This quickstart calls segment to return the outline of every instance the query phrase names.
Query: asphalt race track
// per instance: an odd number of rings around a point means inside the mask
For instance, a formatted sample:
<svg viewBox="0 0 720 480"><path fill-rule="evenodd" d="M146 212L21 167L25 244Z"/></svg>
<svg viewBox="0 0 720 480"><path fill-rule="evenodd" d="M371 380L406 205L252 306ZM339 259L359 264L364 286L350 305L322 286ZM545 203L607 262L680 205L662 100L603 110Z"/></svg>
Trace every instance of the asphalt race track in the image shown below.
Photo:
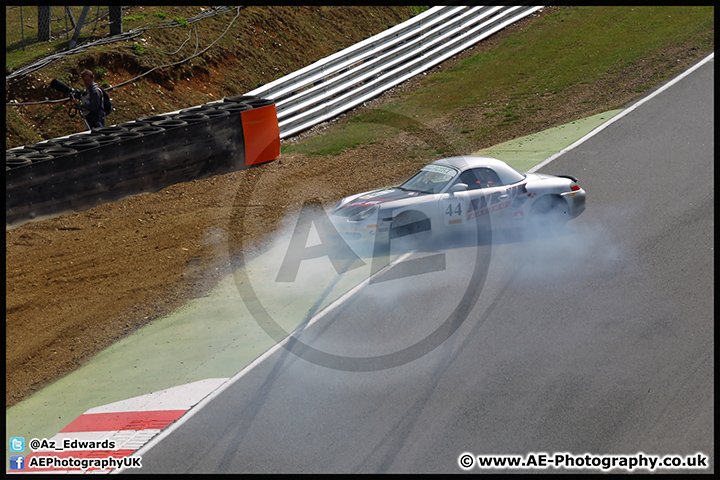
<svg viewBox="0 0 720 480"><path fill-rule="evenodd" d="M580 145L542 168L539 172L575 175L588 193L587 210L564 231L521 239L511 234L495 236L492 246L472 239L425 247L414 258L443 258L432 272L412 275L412 265L398 278L371 283L310 326L287 348L281 348L248 370L228 388L141 453L143 468L134 473L287 473L461 472L460 455L527 455L533 453L585 455L708 455L708 473L714 471L714 274L714 59ZM526 468L537 473L558 471Z"/></svg>

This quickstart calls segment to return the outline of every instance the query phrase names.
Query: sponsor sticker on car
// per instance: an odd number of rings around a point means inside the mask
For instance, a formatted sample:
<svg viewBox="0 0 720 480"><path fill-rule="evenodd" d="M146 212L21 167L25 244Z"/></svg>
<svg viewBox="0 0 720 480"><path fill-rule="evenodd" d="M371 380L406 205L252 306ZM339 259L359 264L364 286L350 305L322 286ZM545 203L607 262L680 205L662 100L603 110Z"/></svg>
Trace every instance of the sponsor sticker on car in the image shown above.
<svg viewBox="0 0 720 480"><path fill-rule="evenodd" d="M439 165L435 165L431 164L422 168L422 170L448 174L452 175L452 174L456 173L456 170L452 168Z"/></svg>
<svg viewBox="0 0 720 480"><path fill-rule="evenodd" d="M439 165L430 164L422 168L423 171L427 171L437 173L448 176L448 180L453 177L458 173L455 169Z"/></svg>

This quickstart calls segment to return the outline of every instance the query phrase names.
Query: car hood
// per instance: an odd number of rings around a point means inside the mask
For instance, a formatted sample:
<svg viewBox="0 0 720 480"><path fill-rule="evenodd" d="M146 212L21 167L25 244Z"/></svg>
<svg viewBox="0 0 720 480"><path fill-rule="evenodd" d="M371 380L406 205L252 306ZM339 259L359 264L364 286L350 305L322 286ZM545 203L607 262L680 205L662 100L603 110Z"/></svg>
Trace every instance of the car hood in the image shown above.
<svg viewBox="0 0 720 480"><path fill-rule="evenodd" d="M428 194L420 192L403 190L399 188L391 188L389 189L380 189L362 193L344 198L333 210L332 214L343 216L350 216L369 207L395 201L418 198Z"/></svg>

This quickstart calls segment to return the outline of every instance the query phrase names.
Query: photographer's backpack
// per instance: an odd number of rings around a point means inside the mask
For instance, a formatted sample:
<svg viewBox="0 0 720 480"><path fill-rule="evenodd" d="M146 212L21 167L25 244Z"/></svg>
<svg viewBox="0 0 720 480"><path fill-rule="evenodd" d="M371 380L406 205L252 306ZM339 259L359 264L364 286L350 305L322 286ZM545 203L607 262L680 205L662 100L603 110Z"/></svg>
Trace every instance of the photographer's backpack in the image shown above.
<svg viewBox="0 0 720 480"><path fill-rule="evenodd" d="M103 109L105 113L106 116L110 114L113 110L113 106L110 98L107 92L103 89L99 87L103 95Z"/></svg>

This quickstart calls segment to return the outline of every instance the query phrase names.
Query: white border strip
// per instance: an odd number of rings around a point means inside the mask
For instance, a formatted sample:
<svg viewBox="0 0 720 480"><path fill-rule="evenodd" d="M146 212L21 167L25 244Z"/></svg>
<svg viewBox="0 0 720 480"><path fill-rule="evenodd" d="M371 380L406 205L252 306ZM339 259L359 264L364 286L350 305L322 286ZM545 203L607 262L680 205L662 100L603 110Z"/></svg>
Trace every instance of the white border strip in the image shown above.
<svg viewBox="0 0 720 480"><path fill-rule="evenodd" d="M651 94L629 107L572 144L559 152L549 157L540 163L529 169L527 173L532 173L548 164L565 153L575 148L621 118L628 114L635 109L673 85L677 83L682 79L714 58L714 51L710 55L669 82Z"/></svg>

